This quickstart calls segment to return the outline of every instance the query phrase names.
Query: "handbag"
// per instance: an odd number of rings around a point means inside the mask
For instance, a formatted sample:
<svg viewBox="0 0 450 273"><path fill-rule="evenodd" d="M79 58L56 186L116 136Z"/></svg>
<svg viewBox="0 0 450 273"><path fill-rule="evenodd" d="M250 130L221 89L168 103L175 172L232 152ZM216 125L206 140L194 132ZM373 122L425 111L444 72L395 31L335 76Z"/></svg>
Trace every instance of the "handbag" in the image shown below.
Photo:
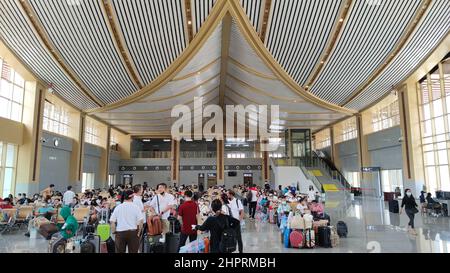
<svg viewBox="0 0 450 273"><path fill-rule="evenodd" d="M411 208L411 212L414 214L417 214L419 211L415 206L412 210Z"/></svg>

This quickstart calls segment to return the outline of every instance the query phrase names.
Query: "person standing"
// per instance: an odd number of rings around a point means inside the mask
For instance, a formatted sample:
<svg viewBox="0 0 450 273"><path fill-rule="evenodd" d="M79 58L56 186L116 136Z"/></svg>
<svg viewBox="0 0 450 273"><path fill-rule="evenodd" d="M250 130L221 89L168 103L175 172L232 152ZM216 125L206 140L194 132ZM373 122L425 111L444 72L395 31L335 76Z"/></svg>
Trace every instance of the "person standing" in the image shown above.
<svg viewBox="0 0 450 273"><path fill-rule="evenodd" d="M134 204L138 207L142 214L143 220L143 231L145 234L146 226L146 216L144 204L143 205L142 199L143 187L139 184L138 184L133 187L134 194L133 199L133 204ZM139 234L140 238L142 234Z"/></svg>
<svg viewBox="0 0 450 273"><path fill-rule="evenodd" d="M139 236L143 227L143 216L142 212L133 202L133 191L127 190L124 194L124 202L119 205L115 208L110 220L112 233L115 234L116 253L125 253L127 248L129 253L138 253L140 240L139 241Z"/></svg>
<svg viewBox="0 0 450 273"><path fill-rule="evenodd" d="M228 205L230 209L230 216L231 216L240 222L239 228L236 229L237 233L238 249L239 253L243 253L243 244L241 230L242 224L244 220L244 207L241 201L239 200L235 197L236 193L232 190L229 190L227 194L228 195L229 203Z"/></svg>
<svg viewBox="0 0 450 273"><path fill-rule="evenodd" d="M72 203L75 196L76 196L74 192L72 190L72 186L68 186L66 191L63 196L63 204L66 206L71 206Z"/></svg>
<svg viewBox="0 0 450 273"><path fill-rule="evenodd" d="M50 184L49 187L45 188L42 192L41 190L41 195L42 195L44 200L49 197L52 197L54 192L54 188L55 186L54 184Z"/></svg>
<svg viewBox="0 0 450 273"><path fill-rule="evenodd" d="M249 211L250 219L255 219L256 208L258 199L258 191L255 184L252 184L254 185L250 188L249 189L249 196L251 193L251 198L248 198L249 204Z"/></svg>
<svg viewBox="0 0 450 273"><path fill-rule="evenodd" d="M188 237L191 243L197 239L197 234L196 230L192 229L192 226L197 226L197 215L199 211L199 208L196 202L192 200L193 196L193 191L187 190L184 194L185 200L180 206L178 212L178 218L182 224L181 229L180 244L179 249L186 244L187 239Z"/></svg>
<svg viewBox="0 0 450 273"><path fill-rule="evenodd" d="M312 201L316 200L316 191L315 191L313 186L309 186L308 197L308 202L312 202Z"/></svg>
<svg viewBox="0 0 450 273"><path fill-rule="evenodd" d="M409 219L408 227L408 231L413 235L417 235L417 234L414 227L414 217L417 212L418 214L417 204L414 198L410 189L406 189L405 192L405 196L403 197L401 207L400 213L401 215L404 209Z"/></svg>
<svg viewBox="0 0 450 273"><path fill-rule="evenodd" d="M149 203L150 208L154 213L158 214L161 218L163 234L169 233L169 223L168 219L170 215L170 211L175 208L177 202L175 198L171 193L167 193L167 184L161 182L157 187L157 193Z"/></svg>

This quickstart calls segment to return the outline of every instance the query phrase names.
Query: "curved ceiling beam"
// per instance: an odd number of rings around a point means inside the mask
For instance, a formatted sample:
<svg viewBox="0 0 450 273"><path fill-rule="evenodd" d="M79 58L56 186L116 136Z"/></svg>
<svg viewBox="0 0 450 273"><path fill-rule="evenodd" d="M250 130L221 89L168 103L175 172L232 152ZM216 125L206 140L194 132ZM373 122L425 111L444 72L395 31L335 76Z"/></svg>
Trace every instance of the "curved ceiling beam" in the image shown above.
<svg viewBox="0 0 450 273"><path fill-rule="evenodd" d="M269 17L271 13L269 11L271 10L272 4L272 0L266 0L265 5L262 11L263 12L261 29L259 35L260 38L263 43L265 42L267 30L268 28Z"/></svg>
<svg viewBox="0 0 450 273"><path fill-rule="evenodd" d="M61 68L68 77L84 94L99 106L101 107L106 106L100 99L96 97L82 81L70 67L69 65L64 62L62 56L58 51L51 41L47 33L42 25L39 21L37 16L28 0L21 0L19 1L22 13L28 20L31 23L30 26L38 39L40 40L43 46Z"/></svg>
<svg viewBox="0 0 450 273"><path fill-rule="evenodd" d="M341 105L346 105L354 99L375 81L381 74L391 63L408 42L413 36L416 31L418 26L431 6L432 0L422 0L421 6L416 13L413 19L408 26L396 44L391 52L385 59L375 70L370 77L349 96Z"/></svg>
<svg viewBox="0 0 450 273"><path fill-rule="evenodd" d="M282 68L268 51L256 32L242 8L238 0L217 0L210 14L202 27L190 44L184 51L160 76L147 86L126 98L114 103L100 108L86 111L91 114L112 110L139 100L157 91L175 77L193 58L200 50L202 46L208 39L228 12L235 20L248 43L262 60L282 82L299 95L306 100L323 108L348 115L356 113L357 111L332 104L313 95L306 91L293 80Z"/></svg>
<svg viewBox="0 0 450 273"><path fill-rule="evenodd" d="M258 77L271 80L275 80L278 81L278 78L262 73L252 68L241 63L230 56L229 55L229 59L228 59L232 64L245 71Z"/></svg>
<svg viewBox="0 0 450 273"><path fill-rule="evenodd" d="M351 0L346 0L342 2L339 14L340 14L336 20L333 28L330 33L333 35L329 37L326 46L325 44L325 49L322 53L312 72L311 73L306 82L305 88L308 89L312 86L320 74L329 58L331 54L337 45L337 42L343 33L344 27L348 19L349 11L354 2Z"/></svg>
<svg viewBox="0 0 450 273"><path fill-rule="evenodd" d="M232 25L232 18L228 12L223 19L222 24L221 48L221 68L220 75L219 100L219 104L224 110L224 99L228 69L228 62L230 45L230 41Z"/></svg>
<svg viewBox="0 0 450 273"><path fill-rule="evenodd" d="M139 89L143 88L143 82L131 57L131 55L127 47L126 48L126 43L122 33L118 27L119 23L116 14L113 9L113 3L109 0L102 0L100 6L104 16L107 23L108 28L113 38L112 40L121 59L126 69L128 74L135 84Z"/></svg>

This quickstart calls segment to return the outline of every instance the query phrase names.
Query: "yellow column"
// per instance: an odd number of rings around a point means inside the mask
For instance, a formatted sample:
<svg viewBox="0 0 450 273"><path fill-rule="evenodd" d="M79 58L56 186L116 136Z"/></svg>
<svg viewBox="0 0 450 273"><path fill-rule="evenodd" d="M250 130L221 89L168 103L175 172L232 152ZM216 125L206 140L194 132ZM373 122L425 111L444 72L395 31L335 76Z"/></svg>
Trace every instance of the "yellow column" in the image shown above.
<svg viewBox="0 0 450 273"><path fill-rule="evenodd" d="M73 149L71 161L71 173L76 176L74 177L75 187L78 192L80 192L82 187L82 175L83 171L84 151L85 129L86 115L82 112L79 117L79 121L78 126L79 129L78 134L78 138L74 142L75 145Z"/></svg>
<svg viewBox="0 0 450 273"><path fill-rule="evenodd" d="M180 154L179 156L180 150L180 141L178 141L174 139L172 139L171 148L171 177L172 183L177 183L178 185L180 180L179 177L180 156Z"/></svg>
<svg viewBox="0 0 450 273"><path fill-rule="evenodd" d="M262 174L263 182L268 182L270 179L270 167L269 156L269 152L267 151L262 151ZM269 141L266 140L262 141L262 144L268 144L268 142Z"/></svg>
<svg viewBox="0 0 450 273"><path fill-rule="evenodd" d="M371 167L371 161L368 149L367 137L364 133L364 123L365 118L364 118L363 114L356 114L356 122L358 134L357 142L358 156L359 168L362 188L367 188L367 194L376 195L376 189L378 181L373 180L377 178L373 174L369 173L362 173L361 170L362 167ZM368 189L375 189L371 191Z"/></svg>
<svg viewBox="0 0 450 273"><path fill-rule="evenodd" d="M108 126L107 125L106 130L106 143L105 148L102 155L100 163L100 167L102 171L100 173L100 180L102 183L102 188L103 188L107 187L108 183L109 171L110 151L111 128L112 127Z"/></svg>
<svg viewBox="0 0 450 273"><path fill-rule="evenodd" d="M217 172L217 184L219 185L223 185L225 184L224 173L224 140L216 140L216 162L217 168L216 166Z"/></svg>

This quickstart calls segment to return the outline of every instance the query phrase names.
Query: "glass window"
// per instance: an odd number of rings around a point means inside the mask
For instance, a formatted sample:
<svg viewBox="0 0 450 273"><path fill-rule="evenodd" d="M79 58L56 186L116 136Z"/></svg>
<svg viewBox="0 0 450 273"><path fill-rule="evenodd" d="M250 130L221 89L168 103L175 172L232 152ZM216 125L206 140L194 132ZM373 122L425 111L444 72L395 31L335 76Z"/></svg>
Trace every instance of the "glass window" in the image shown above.
<svg viewBox="0 0 450 273"><path fill-rule="evenodd" d="M2 197L5 197L10 194L14 194L15 173L16 165L17 149L17 145L0 142L0 186Z"/></svg>
<svg viewBox="0 0 450 273"><path fill-rule="evenodd" d="M400 118L398 100L395 100L395 101L388 105L388 106L375 110L373 114L372 115L372 126L373 132L375 132L397 126L400 124Z"/></svg>
<svg viewBox="0 0 450 273"><path fill-rule="evenodd" d="M85 192L86 190L90 190L94 189L94 184L95 174L93 173L83 173L82 178L82 192Z"/></svg>
<svg viewBox="0 0 450 273"><path fill-rule="evenodd" d="M85 128L85 142L96 145L99 145L100 141L100 139L98 129L93 121L89 119L86 119Z"/></svg>
<svg viewBox="0 0 450 273"><path fill-rule="evenodd" d="M340 124L342 124L342 129L338 134L336 138L336 143L338 143L351 140L357 138L358 133L356 123L356 118L350 118Z"/></svg>
<svg viewBox="0 0 450 273"><path fill-rule="evenodd" d="M10 119L15 121L22 122L24 89L25 84L23 78L17 73L5 62L0 58L0 69L1 73L0 82L0 116L7 119Z"/></svg>
<svg viewBox="0 0 450 273"><path fill-rule="evenodd" d="M403 180L402 170L382 170L381 175L382 175L381 180L382 182L383 192L394 192L397 187L399 187L402 193L404 191Z"/></svg>
<svg viewBox="0 0 450 273"><path fill-rule="evenodd" d="M53 104L47 101L46 100L44 108L43 125L43 129L57 134L68 136L69 120L69 114L67 110L61 106Z"/></svg>

